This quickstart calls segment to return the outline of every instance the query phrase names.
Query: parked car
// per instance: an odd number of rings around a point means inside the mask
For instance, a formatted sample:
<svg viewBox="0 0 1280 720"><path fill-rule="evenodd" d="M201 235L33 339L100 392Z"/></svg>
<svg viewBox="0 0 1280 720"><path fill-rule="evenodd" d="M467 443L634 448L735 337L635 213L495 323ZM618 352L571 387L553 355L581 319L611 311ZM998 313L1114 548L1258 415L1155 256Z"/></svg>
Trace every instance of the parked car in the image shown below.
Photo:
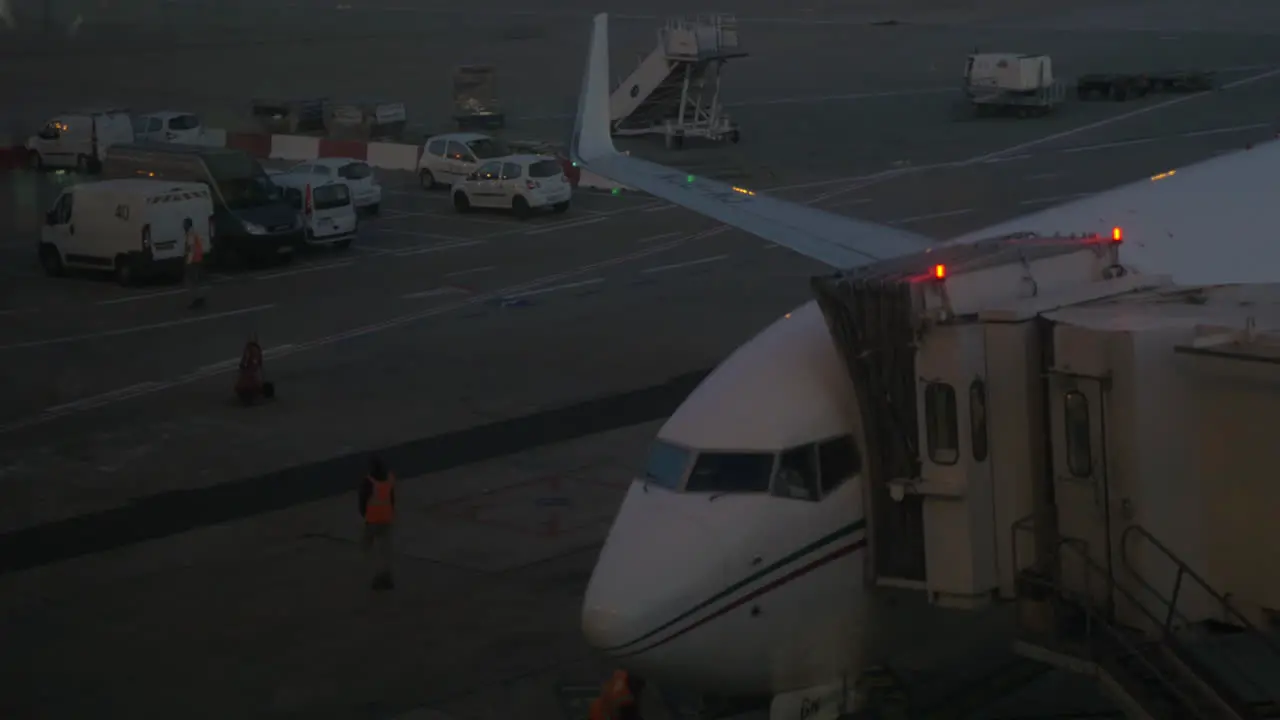
<svg viewBox="0 0 1280 720"><path fill-rule="evenodd" d="M510 155L512 151L504 142L484 134L474 133L450 133L427 138L418 162L417 173L422 187L429 190L439 185L450 186L475 171L481 163Z"/></svg>
<svg viewBox="0 0 1280 720"><path fill-rule="evenodd" d="M203 144L205 132L200 118L193 113L173 111L160 111L140 116L134 121L134 133L137 141L182 143L196 145Z"/></svg>
<svg viewBox="0 0 1280 720"><path fill-rule="evenodd" d="M352 158L321 158L296 165L288 172L310 175L318 175L345 181L353 194L356 209L371 214L378 214L383 192L376 179L371 166L365 161Z"/></svg>
<svg viewBox="0 0 1280 720"><path fill-rule="evenodd" d="M563 213L570 208L572 188L558 159L539 155L514 155L484 163L472 173L457 181L451 190L454 206L460 213L478 207L510 209L520 218L529 217L534 211L548 208L557 213Z"/></svg>
<svg viewBox="0 0 1280 720"><path fill-rule="evenodd" d="M271 181L283 189L285 198L301 215L308 245L333 245L340 249L347 249L356 237L358 228L358 218L349 183L339 178L318 174L307 174L295 172L275 173L267 171Z"/></svg>

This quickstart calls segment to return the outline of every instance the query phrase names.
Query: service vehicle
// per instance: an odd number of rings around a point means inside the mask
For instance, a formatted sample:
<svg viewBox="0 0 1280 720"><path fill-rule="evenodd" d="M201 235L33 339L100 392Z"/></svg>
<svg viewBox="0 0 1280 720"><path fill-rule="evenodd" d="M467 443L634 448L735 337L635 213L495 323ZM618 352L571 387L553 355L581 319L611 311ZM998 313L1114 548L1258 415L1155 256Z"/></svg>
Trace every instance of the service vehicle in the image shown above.
<svg viewBox="0 0 1280 720"><path fill-rule="evenodd" d="M33 169L50 168L73 168L82 173L94 172L100 168L107 149L116 144L126 144L134 141L133 125L128 111L123 109L87 110L62 113L48 120L38 133L28 138L25 145L29 167Z"/></svg>
<svg viewBox="0 0 1280 720"><path fill-rule="evenodd" d="M519 218L527 218L537 210L549 208L555 213L563 213L570 208L572 188L557 158L538 155L513 155L484 163L474 172L455 183L451 191L454 205L459 212L466 212L477 207L511 209Z"/></svg>
<svg viewBox="0 0 1280 720"><path fill-rule="evenodd" d="M378 183L372 168L366 161L351 158L332 157L334 158L322 158L302 163L290 169L289 173L299 173L309 175L320 175L345 181L353 194L355 206L359 211L374 214L379 213L382 196L382 188Z"/></svg>
<svg viewBox="0 0 1280 720"><path fill-rule="evenodd" d="M507 143L487 135L476 133L451 133L434 136L425 141L418 163L417 172L422 188L430 190L439 185L451 186L457 181L469 175L477 169L481 163L513 154L512 149Z"/></svg>
<svg viewBox="0 0 1280 720"><path fill-rule="evenodd" d="M206 238L206 252L214 252L217 240L211 191L205 184L144 179L118 179L72 185L64 190L47 213L39 247L39 261L49 276L61 276L67 267L112 272L121 284L128 285L143 277L161 274L181 278L185 253L184 220L191 220L194 228Z"/></svg>
<svg viewBox="0 0 1280 720"><path fill-rule="evenodd" d="M200 145L204 142L205 130L199 117L193 113L177 111L160 111L139 116L134 122L135 141L166 142Z"/></svg>
<svg viewBox="0 0 1280 720"><path fill-rule="evenodd" d="M1044 115L1050 112L1065 100L1065 91L1061 82L1054 79L1051 58L1046 55L1028 55L1009 53L976 53L968 56L964 77L964 95L978 115L1011 114L1021 117Z"/></svg>
<svg viewBox="0 0 1280 720"><path fill-rule="evenodd" d="M358 229L358 214L349 182L322 174L293 172L275 173L268 171L271 180L283 190L285 198L301 215L305 231L305 242L309 245L331 245L341 249L348 248L356 237Z"/></svg>
<svg viewBox="0 0 1280 720"><path fill-rule="evenodd" d="M220 246L216 261L233 265L252 260L262 261L276 259L286 262L291 260L296 249L303 246L305 233L299 213L285 200L282 191L270 180L260 164L242 150L170 143L136 143L110 147L103 165L103 174L110 178L147 178L206 183L210 188Z"/></svg>

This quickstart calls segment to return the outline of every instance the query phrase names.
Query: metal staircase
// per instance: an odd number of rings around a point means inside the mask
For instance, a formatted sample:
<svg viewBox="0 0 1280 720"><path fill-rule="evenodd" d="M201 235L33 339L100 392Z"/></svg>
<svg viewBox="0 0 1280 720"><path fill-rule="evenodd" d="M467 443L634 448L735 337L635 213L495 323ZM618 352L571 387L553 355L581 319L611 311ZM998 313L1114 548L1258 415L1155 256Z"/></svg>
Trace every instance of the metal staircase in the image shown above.
<svg viewBox="0 0 1280 720"><path fill-rule="evenodd" d="M685 137L702 137L714 140L726 138L736 143L739 138L738 129L725 113L720 98L720 79L724 64L730 59L748 55L738 49L738 36L735 18L726 15L700 16L696 20L672 19L658 32L658 45L615 90L610 97L610 114L613 133L617 135L662 134L669 148L680 148Z"/></svg>
<svg viewBox="0 0 1280 720"><path fill-rule="evenodd" d="M1217 669L1195 650L1203 630L1177 608L1184 581L1190 579L1221 606L1224 617L1280 662L1280 647L1242 615L1189 566L1143 528L1133 525L1123 534L1123 563L1136 589L1119 582L1090 555L1087 545L1078 539L1060 538L1046 565L1021 571L1017 582L1022 634L1015 647L1020 654L1069 670L1094 675L1131 717L1147 720L1249 720L1277 716L1274 693L1280 692L1280 678L1260 681L1236 658L1221 654ZM1126 547L1140 537L1177 567L1172 597L1166 597L1133 569ZM1069 588L1061 580L1062 558L1068 556L1075 567L1084 568L1086 586ZM1015 562L1018 531L1034 531L1029 517L1013 525ZM1135 589L1148 597L1141 599Z"/></svg>

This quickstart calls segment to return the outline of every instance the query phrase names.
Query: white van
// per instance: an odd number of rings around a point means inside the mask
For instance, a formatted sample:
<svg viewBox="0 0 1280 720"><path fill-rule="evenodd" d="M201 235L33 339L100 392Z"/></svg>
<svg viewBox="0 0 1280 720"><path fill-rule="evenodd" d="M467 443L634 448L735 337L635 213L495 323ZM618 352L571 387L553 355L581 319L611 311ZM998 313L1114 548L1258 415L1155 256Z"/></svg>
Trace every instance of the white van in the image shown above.
<svg viewBox="0 0 1280 720"><path fill-rule="evenodd" d="M91 172L100 168L107 149L111 145L132 143L134 139L132 120L127 110L85 111L61 114L49 120L37 134L28 138L25 145L31 169L49 168L74 168L81 172Z"/></svg>
<svg viewBox="0 0 1280 720"><path fill-rule="evenodd" d="M358 225L358 215L349 183L343 180L316 174L286 172L269 174L271 181L283 189L286 198L301 214L306 235L305 242L310 245L333 245L342 249L349 247L357 235Z"/></svg>
<svg viewBox="0 0 1280 720"><path fill-rule="evenodd" d="M164 142L197 145L204 144L205 130L199 117L193 113L176 111L159 111L140 116L134 121L135 140L146 142Z"/></svg>
<svg viewBox="0 0 1280 720"><path fill-rule="evenodd" d="M39 260L50 276L60 276L66 268L111 271L122 284L130 284L140 277L159 273L181 277L185 252L184 219L190 219L205 241L206 254L215 252L213 205L208 186L203 184L144 179L120 179L67 186L47 214L39 248Z"/></svg>

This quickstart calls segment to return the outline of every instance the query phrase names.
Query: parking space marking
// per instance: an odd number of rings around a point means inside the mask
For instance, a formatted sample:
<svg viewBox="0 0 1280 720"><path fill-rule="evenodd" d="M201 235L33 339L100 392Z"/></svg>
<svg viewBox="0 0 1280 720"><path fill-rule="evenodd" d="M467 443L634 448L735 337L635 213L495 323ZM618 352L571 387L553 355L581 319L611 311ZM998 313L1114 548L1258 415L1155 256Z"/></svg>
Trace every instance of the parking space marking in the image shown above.
<svg viewBox="0 0 1280 720"><path fill-rule="evenodd" d="M572 229L605 221L611 218L606 215L601 215L588 218L550 224L534 230L525 231L524 235L539 235L563 229Z"/></svg>
<svg viewBox="0 0 1280 720"><path fill-rule="evenodd" d="M478 273L495 270L498 266L485 266L467 269L446 273L444 277L454 277Z"/></svg>
<svg viewBox="0 0 1280 720"><path fill-rule="evenodd" d="M440 244L422 247L391 251L389 254L399 257L410 256L447 250L474 246L484 244L485 240L474 240Z"/></svg>
<svg viewBox="0 0 1280 720"><path fill-rule="evenodd" d="M673 231L641 238L635 242L641 244L651 242L681 234L677 231Z"/></svg>
<svg viewBox="0 0 1280 720"><path fill-rule="evenodd" d="M432 239L447 241L462 241L466 239L461 237L425 232L406 230L399 230L380 228L372 230L374 233Z"/></svg>
<svg viewBox="0 0 1280 720"><path fill-rule="evenodd" d="M167 297L182 294L190 291L186 288L180 288L171 290L151 292L135 295L96 302L95 305L109 305L140 301L160 297Z"/></svg>
<svg viewBox="0 0 1280 720"><path fill-rule="evenodd" d="M1103 143L1091 145L1068 148L1059 151L1065 154L1069 154L1121 147L1150 143L1155 142L1159 138L1151 137Z"/></svg>
<svg viewBox="0 0 1280 720"><path fill-rule="evenodd" d="M256 280L260 281L332 269L350 266L355 262L352 260L338 262L310 265L303 267L293 269L254 276Z"/></svg>
<svg viewBox="0 0 1280 720"><path fill-rule="evenodd" d="M925 214L892 220L887 223L888 225L907 224L927 220L939 218L956 216L973 212L974 208L966 208L957 210Z"/></svg>
<svg viewBox="0 0 1280 720"><path fill-rule="evenodd" d="M649 274L700 265L727 259L729 257L728 253L714 256L702 258L684 262L652 267L642 270L642 273Z"/></svg>
<svg viewBox="0 0 1280 720"><path fill-rule="evenodd" d="M467 291L457 287L449 286L443 286L420 292L410 293L401 295L401 299L418 299L455 294L466 294Z"/></svg>
<svg viewBox="0 0 1280 720"><path fill-rule="evenodd" d="M1019 202L1020 205L1026 206L1031 205L1052 204L1063 203L1092 195L1093 193L1082 192L1069 194L1027 199Z"/></svg>
<svg viewBox="0 0 1280 720"><path fill-rule="evenodd" d="M600 284L604 282L604 278L594 278L578 282L555 285L514 293L502 295L502 299L516 299L534 296L557 291Z"/></svg>
<svg viewBox="0 0 1280 720"><path fill-rule="evenodd" d="M207 321L227 317L259 312L275 307L275 303L270 303L241 309L194 316L171 321L91 333L0 345L0 351L47 346L123 335Z"/></svg>
<svg viewBox="0 0 1280 720"><path fill-rule="evenodd" d="M654 207L650 207L642 210L642 212L650 213L659 212L665 211L673 209L678 206L671 204L666 204L660 205Z"/></svg>

